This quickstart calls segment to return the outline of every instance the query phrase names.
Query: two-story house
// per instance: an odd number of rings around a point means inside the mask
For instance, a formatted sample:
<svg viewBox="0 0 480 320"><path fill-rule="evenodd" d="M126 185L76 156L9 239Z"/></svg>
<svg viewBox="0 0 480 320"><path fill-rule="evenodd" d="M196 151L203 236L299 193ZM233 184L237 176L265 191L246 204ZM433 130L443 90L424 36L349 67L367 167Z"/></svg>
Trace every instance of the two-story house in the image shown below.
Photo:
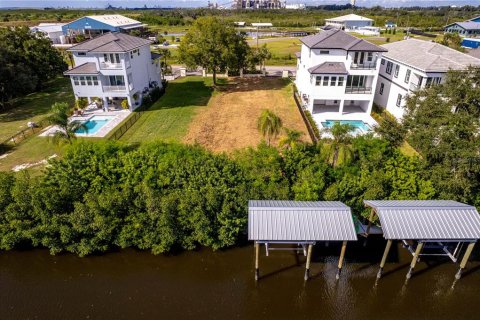
<svg viewBox="0 0 480 320"><path fill-rule="evenodd" d="M377 81L380 62L382 54L388 50L363 40L355 37L340 30L333 29L302 38L302 50L298 55L296 85L304 105L312 114L319 127L324 120L352 120L355 115L360 118L369 118L373 103L374 91Z"/></svg>
<svg viewBox="0 0 480 320"><path fill-rule="evenodd" d="M159 55L150 53L150 41L122 33L108 33L96 38L80 43L67 50L72 53L75 67L63 73L70 77L74 93L76 99L83 97L91 101L93 97L102 99L105 106L111 103L113 99L126 99L130 110L137 108L141 103L144 94L154 87L161 86L161 68L159 60Z"/></svg>
<svg viewBox="0 0 480 320"><path fill-rule="evenodd" d="M383 45L381 46L388 50L384 55L381 61L379 77L375 92L374 102L378 105L384 108L398 119L403 117L405 110L406 97L420 88L442 83L448 70L463 70L471 66L480 66L480 60L473 57L437 43L433 42L415 39L409 39Z"/></svg>

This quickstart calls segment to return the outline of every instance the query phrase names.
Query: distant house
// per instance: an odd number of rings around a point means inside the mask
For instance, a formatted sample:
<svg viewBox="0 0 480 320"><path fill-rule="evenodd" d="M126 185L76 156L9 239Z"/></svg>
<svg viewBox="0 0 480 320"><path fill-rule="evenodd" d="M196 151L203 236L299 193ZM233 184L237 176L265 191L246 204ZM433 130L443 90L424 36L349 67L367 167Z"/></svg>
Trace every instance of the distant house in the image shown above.
<svg viewBox="0 0 480 320"><path fill-rule="evenodd" d="M448 25L444 27L444 31L448 33L458 33L460 36L465 37L473 37L480 36L480 22L470 21L466 21L464 22L456 22Z"/></svg>
<svg viewBox="0 0 480 320"><path fill-rule="evenodd" d="M356 120L360 122L375 123L370 116L382 53L388 50L337 29L327 30L317 34L301 38L302 46L301 52L297 54L297 62L296 85L303 104L310 112L319 127L328 126L328 122L336 120Z"/></svg>
<svg viewBox="0 0 480 320"><path fill-rule="evenodd" d="M251 26L255 28L269 28L273 27L273 24L271 23L252 23Z"/></svg>
<svg viewBox="0 0 480 320"><path fill-rule="evenodd" d="M146 25L136 20L120 15L97 15L95 16L86 16L63 25L62 30L65 36L74 36L80 34L86 35L93 37L110 32L124 32L144 28Z"/></svg>
<svg viewBox="0 0 480 320"><path fill-rule="evenodd" d="M31 32L39 33L43 35L51 40L52 44L64 44L65 42L65 38L63 33L62 28L64 24L62 23L41 23L37 26L35 26L30 28Z"/></svg>
<svg viewBox="0 0 480 320"><path fill-rule="evenodd" d="M376 87L374 100L376 104L384 108L400 120L404 116L405 97L414 91L433 85L443 83L446 73L450 70L462 70L471 65L476 66L480 66L480 60L473 57L437 43L433 42L415 39L409 39L383 45L381 46L388 50L383 56L380 68L379 80Z"/></svg>
<svg viewBox="0 0 480 320"><path fill-rule="evenodd" d="M150 41L122 33L108 33L73 46L68 50L73 56L75 66L63 74L70 77L74 93L76 99L81 98L86 98L90 101L93 96L102 99L104 106L114 99L126 99L132 111L140 105L144 94L154 87L161 86L161 71L159 59L159 55L150 53Z"/></svg>
<svg viewBox="0 0 480 320"><path fill-rule="evenodd" d="M397 26L397 24L395 22L391 21L387 21L385 24L385 28L389 29L390 28L396 28Z"/></svg>
<svg viewBox="0 0 480 320"><path fill-rule="evenodd" d="M246 26L246 22L234 22L234 25L237 27L244 27Z"/></svg>
<svg viewBox="0 0 480 320"><path fill-rule="evenodd" d="M344 31L359 29L357 28L373 26L373 20L365 17L354 14L350 14L334 18L325 19L325 26L331 26L341 30L346 30Z"/></svg>

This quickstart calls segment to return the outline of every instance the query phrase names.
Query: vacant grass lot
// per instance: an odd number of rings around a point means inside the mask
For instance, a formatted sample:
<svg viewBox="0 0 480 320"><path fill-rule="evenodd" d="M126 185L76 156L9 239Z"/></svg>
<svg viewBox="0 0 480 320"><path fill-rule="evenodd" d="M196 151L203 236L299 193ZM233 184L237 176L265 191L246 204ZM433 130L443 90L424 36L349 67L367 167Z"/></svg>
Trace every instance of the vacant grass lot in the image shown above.
<svg viewBox="0 0 480 320"><path fill-rule="evenodd" d="M169 83L164 96L145 112L142 116L126 133L120 140L132 143L140 143L146 141L158 140L171 141L181 141L186 133L190 121L198 110L206 106L214 92L212 88L212 79L199 77L186 77Z"/></svg>
<svg viewBox="0 0 480 320"><path fill-rule="evenodd" d="M265 43L272 54L272 58L266 61L266 65L279 66L290 65L295 66L297 61L295 53L301 51L301 43L299 38L280 38L278 39L272 38L270 39L259 39L259 46L263 45ZM249 40L248 42L251 47L256 47L256 40Z"/></svg>
<svg viewBox="0 0 480 320"><path fill-rule="evenodd" d="M26 128L29 121L38 122L48 115L51 105L56 102L67 102L73 105L74 99L70 81L68 78L58 78L45 85L47 89L16 99L13 103L14 107L6 111L0 111L0 142L2 142L15 134L21 130Z"/></svg>

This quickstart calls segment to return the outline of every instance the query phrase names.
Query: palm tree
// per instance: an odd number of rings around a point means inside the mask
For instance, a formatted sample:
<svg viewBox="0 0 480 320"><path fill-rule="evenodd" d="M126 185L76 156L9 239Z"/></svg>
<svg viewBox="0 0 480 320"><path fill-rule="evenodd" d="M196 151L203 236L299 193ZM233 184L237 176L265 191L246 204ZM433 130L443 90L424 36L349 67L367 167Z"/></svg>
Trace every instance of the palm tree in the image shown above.
<svg viewBox="0 0 480 320"><path fill-rule="evenodd" d="M291 149L301 142L300 138L304 134L301 132L296 130L285 128L284 129L286 135L280 139L279 144L281 147L285 147L287 149Z"/></svg>
<svg viewBox="0 0 480 320"><path fill-rule="evenodd" d="M275 114L271 111L265 108L262 112L258 120L257 126L259 131L264 137L267 141L267 145L270 145L271 138L275 138L279 134L282 127L282 120Z"/></svg>
<svg viewBox="0 0 480 320"><path fill-rule="evenodd" d="M168 65L167 61L172 55L170 49L160 49L159 52L161 55L163 59L163 62L161 63L162 67L162 77L165 78L165 76L167 73L168 69Z"/></svg>
<svg viewBox="0 0 480 320"><path fill-rule="evenodd" d="M342 124L339 122L335 122L333 126L327 130L333 136L333 140L331 146L331 150L333 150L332 167L335 167L337 164L339 154L341 149L343 152L343 160L345 161L348 153L351 153L350 145L353 137L352 133L354 130L356 128L349 124Z"/></svg>
<svg viewBox="0 0 480 320"><path fill-rule="evenodd" d="M52 113L47 119L49 123L59 128L52 134L52 139L55 144L59 144L62 140L71 143L74 138L76 138L75 131L80 129L84 129L87 133L88 129L82 122L76 120L74 121L69 121L69 117L68 115L70 108L67 103L54 103L51 108Z"/></svg>

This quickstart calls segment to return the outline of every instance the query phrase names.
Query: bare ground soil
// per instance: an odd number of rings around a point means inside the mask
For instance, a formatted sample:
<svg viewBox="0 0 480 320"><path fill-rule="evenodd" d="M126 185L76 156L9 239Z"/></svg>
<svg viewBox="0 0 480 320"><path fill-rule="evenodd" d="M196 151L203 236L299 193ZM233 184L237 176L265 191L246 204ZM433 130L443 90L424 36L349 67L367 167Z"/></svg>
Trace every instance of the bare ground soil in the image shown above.
<svg viewBox="0 0 480 320"><path fill-rule="evenodd" d="M302 140L311 142L307 129L292 97L292 86L287 79L273 78L232 78L228 85L220 87L221 92L212 97L207 107L198 112L190 123L188 131L184 139L184 143L197 143L212 151L219 152L230 152L234 150L257 145L264 139L257 130L257 121L263 109L269 109L279 116L282 120L284 127L297 130L303 132ZM278 138L271 143L275 146L278 142Z"/></svg>

